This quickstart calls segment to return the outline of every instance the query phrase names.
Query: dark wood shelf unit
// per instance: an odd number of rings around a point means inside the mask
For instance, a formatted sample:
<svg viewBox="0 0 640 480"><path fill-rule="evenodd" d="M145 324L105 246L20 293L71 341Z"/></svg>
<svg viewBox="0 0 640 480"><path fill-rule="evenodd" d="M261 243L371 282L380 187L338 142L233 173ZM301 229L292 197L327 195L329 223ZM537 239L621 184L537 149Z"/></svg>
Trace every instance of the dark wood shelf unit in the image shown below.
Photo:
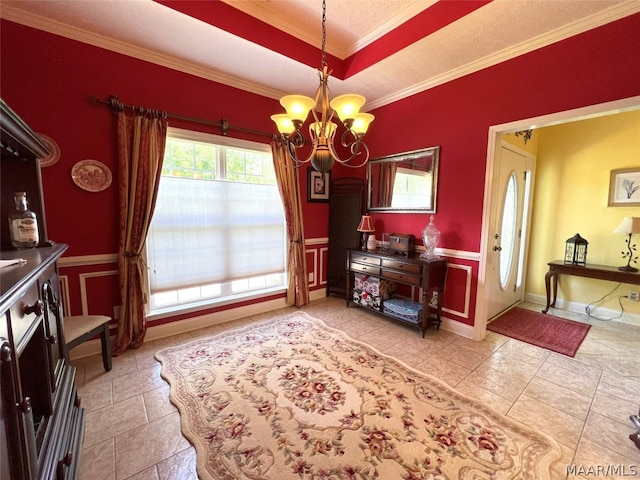
<svg viewBox="0 0 640 480"><path fill-rule="evenodd" d="M327 297L333 294L343 297L345 293L345 267L347 255L347 250L359 247L361 233L357 229L362 215L364 198L364 180L352 177L343 177L332 180L330 193L329 232L327 259Z"/></svg>
<svg viewBox="0 0 640 480"><path fill-rule="evenodd" d="M57 262L67 249L65 244L56 245L47 238L39 160L49 152L29 127L1 100L1 149L1 244L0 259L5 260L23 259L20 263L0 268L0 433L0 480L76 480L84 427L84 411L81 407L75 384L75 368L70 365L64 339L62 302L60 292L60 282ZM38 216L40 242L37 248L18 250L11 246L8 227L8 215L14 208L13 193L17 191L27 191L30 209Z"/></svg>
<svg viewBox="0 0 640 480"><path fill-rule="evenodd" d="M352 296L354 284L354 274L359 273L422 289L422 315L415 324L421 331L424 338L427 329L433 326L439 329L441 322L441 317L448 261L443 258L428 260L420 258L419 254L414 252L407 255L398 254L381 250L367 251L353 249L348 251L346 271L346 296L347 308L352 302ZM397 320L401 320L374 309L368 309L374 312ZM435 298L435 306L431 301Z"/></svg>

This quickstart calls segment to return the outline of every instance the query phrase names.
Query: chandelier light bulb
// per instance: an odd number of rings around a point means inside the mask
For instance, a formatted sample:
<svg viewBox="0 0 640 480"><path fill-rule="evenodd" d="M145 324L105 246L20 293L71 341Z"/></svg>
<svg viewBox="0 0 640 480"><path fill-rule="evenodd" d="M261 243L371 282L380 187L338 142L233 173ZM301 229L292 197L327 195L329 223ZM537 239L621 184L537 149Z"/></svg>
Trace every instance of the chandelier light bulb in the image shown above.
<svg viewBox="0 0 640 480"><path fill-rule="evenodd" d="M293 122L287 114L275 114L270 117L276 124L277 128L280 133L284 135L288 135L294 132L296 128Z"/></svg>
<svg viewBox="0 0 640 480"><path fill-rule="evenodd" d="M299 120L302 124L306 119L309 112L315 105L315 99L301 95L288 95L281 98L280 103L286 110L289 117L292 121Z"/></svg>
<svg viewBox="0 0 640 480"><path fill-rule="evenodd" d="M360 113L354 120L351 129L355 134L360 135L364 135L368 129L369 124L375 119L374 115L367 113Z"/></svg>
<svg viewBox="0 0 640 480"><path fill-rule="evenodd" d="M347 120L356 118L360 110L366 101L364 96L356 94L345 94L334 98L330 103L331 108L335 110L343 124Z"/></svg>

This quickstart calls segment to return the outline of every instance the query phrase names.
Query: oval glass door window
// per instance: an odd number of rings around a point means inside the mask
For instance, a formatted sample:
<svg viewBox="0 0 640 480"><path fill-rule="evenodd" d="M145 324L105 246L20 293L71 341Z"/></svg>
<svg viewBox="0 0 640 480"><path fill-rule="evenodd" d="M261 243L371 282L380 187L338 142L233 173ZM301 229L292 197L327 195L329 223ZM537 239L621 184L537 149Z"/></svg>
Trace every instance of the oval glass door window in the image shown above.
<svg viewBox="0 0 640 480"><path fill-rule="evenodd" d="M503 206L503 215L501 225L501 245L502 249L500 252L500 281L501 287L504 291L508 283L513 263L517 217L517 180L514 172L512 172L509 178L505 195Z"/></svg>

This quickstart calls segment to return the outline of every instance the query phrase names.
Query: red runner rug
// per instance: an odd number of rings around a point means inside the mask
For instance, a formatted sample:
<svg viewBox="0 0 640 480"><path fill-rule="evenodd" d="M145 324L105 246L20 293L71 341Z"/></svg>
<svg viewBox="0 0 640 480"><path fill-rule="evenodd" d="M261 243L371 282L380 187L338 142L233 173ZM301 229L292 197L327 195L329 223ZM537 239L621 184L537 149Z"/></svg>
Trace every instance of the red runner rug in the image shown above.
<svg viewBox="0 0 640 480"><path fill-rule="evenodd" d="M562 354L573 357L589 331L591 325L565 319L520 308L514 307L487 324L488 330Z"/></svg>

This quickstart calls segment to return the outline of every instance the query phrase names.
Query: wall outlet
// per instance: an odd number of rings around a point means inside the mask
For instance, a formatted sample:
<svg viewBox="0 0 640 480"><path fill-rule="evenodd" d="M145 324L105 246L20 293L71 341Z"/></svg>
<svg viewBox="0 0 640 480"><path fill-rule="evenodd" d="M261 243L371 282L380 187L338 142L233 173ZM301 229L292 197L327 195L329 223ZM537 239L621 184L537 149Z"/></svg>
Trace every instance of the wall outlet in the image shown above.
<svg viewBox="0 0 640 480"><path fill-rule="evenodd" d="M121 306L115 306L113 307L114 313L113 319L115 319L115 320L119 319L120 307Z"/></svg>
<svg viewBox="0 0 640 480"><path fill-rule="evenodd" d="M627 297L632 300L639 301L640 301L640 292L636 290L637 291L629 291Z"/></svg>

